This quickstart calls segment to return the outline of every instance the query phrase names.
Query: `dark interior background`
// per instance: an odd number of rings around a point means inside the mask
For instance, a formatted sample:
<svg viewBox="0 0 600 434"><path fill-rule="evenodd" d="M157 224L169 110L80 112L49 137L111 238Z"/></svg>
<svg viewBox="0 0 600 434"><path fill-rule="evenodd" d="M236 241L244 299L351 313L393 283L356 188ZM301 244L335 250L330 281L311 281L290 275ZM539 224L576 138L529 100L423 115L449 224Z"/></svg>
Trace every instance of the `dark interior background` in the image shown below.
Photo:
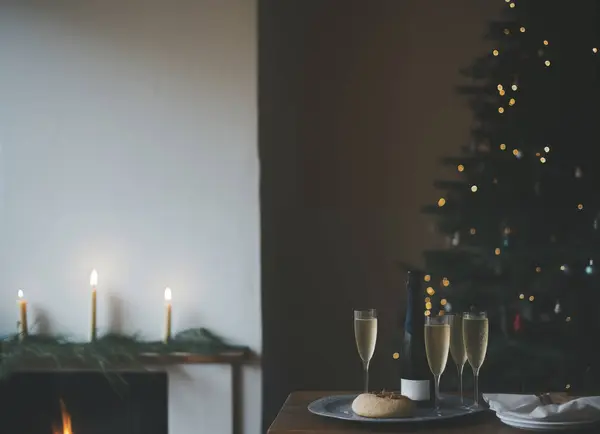
<svg viewBox="0 0 600 434"><path fill-rule="evenodd" d="M440 194L432 186L433 179L453 176L438 164L438 157L455 154L469 139L470 112L453 88L462 82L459 70L490 47L483 38L489 19L496 16L503 2L472 0L260 0L259 84L262 234L264 423L266 429L290 391L301 389L360 389L362 382L361 366L353 338L352 309L369 306L379 310L378 344L371 368L371 388L397 388L399 383L393 358L395 334L399 333L398 318L404 310L403 275L394 262L400 260L422 264L421 250L446 242L434 234L432 222L420 214L421 205L435 202Z"/></svg>

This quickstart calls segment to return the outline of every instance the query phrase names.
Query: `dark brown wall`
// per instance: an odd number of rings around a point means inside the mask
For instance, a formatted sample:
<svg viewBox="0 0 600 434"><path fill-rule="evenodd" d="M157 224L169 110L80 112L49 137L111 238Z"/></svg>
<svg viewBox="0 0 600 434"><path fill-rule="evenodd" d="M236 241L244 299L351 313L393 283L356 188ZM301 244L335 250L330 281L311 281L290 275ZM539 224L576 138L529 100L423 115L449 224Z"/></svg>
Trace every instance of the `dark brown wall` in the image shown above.
<svg viewBox="0 0 600 434"><path fill-rule="evenodd" d="M261 167L264 384L265 422L269 423L288 392L295 389L358 389L362 383L361 368L353 339L352 310L357 307L376 307L380 312L378 346L372 364L372 387L398 388L398 380L392 358L392 336L398 332L397 317L403 309L403 276L394 264L398 259L420 264L422 249L441 243L432 230L432 223L419 213L420 205L436 201L439 193L432 188L432 179L445 176L436 158L454 154L467 142L470 114L462 100L454 93L454 86L460 83L459 67L467 66L474 57L489 48L482 38L488 21L502 5L500 1L456 0L262 0L260 14L260 147Z"/></svg>

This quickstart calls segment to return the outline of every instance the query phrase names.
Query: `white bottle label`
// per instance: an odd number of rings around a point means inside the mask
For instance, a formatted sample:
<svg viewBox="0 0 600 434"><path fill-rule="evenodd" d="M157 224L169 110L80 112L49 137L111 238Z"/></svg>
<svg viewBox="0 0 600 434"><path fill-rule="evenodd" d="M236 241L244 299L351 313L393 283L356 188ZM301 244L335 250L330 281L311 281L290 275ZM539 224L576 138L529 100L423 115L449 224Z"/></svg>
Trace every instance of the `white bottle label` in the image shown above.
<svg viewBox="0 0 600 434"><path fill-rule="evenodd" d="M401 379L401 394L413 400L420 401L426 401L430 399L430 380L415 380Z"/></svg>

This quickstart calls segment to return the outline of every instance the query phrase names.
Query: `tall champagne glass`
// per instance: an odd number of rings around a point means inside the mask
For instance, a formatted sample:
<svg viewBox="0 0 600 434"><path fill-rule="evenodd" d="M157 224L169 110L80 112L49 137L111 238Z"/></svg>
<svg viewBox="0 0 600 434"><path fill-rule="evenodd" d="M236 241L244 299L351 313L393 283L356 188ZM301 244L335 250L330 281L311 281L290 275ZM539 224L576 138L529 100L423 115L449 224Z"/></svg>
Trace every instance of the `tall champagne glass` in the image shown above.
<svg viewBox="0 0 600 434"><path fill-rule="evenodd" d="M461 406L464 406L463 387L463 374L464 366L467 360L463 337L463 317L459 314L448 315L450 323L450 353L457 368L458 375Z"/></svg>
<svg viewBox="0 0 600 434"><path fill-rule="evenodd" d="M479 407L479 394L478 379L480 369L485 359L488 343L488 336L489 330L487 312L482 312L478 313L463 313L463 338L467 358L473 370L474 382L474 407Z"/></svg>
<svg viewBox="0 0 600 434"><path fill-rule="evenodd" d="M435 383L435 410L438 416L441 416L440 405L439 383L441 376L445 369L448 357L450 342L450 331L449 318L446 316L438 317L427 317L425 325L425 344L428 363L430 369L434 377Z"/></svg>
<svg viewBox="0 0 600 434"><path fill-rule="evenodd" d="M369 365L375 349L377 336L377 311L374 309L369 309L365 310L354 310L354 326L355 338L358 352L363 364L364 372L365 376L364 391L368 393L369 375Z"/></svg>

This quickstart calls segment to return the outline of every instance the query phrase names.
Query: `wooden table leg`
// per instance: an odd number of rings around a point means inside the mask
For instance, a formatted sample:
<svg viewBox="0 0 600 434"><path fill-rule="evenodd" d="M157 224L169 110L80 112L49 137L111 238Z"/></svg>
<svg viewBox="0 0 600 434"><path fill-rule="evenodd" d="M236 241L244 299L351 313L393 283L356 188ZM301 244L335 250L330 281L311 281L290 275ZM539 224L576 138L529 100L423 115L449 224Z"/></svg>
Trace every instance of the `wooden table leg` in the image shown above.
<svg viewBox="0 0 600 434"><path fill-rule="evenodd" d="M232 434L242 434L242 430L243 424L242 425L243 393L241 379L241 364L234 362L231 364L232 402Z"/></svg>

